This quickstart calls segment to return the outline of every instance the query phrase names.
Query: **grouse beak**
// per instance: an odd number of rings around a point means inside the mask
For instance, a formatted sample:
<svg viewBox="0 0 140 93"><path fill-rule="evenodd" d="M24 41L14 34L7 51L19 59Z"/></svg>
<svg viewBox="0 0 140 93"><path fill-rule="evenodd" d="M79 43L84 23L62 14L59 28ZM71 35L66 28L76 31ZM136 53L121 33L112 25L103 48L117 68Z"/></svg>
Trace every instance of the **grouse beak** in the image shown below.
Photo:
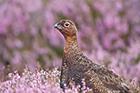
<svg viewBox="0 0 140 93"><path fill-rule="evenodd" d="M62 26L58 23L57 22L54 26L54 28L59 29L57 30L62 30Z"/></svg>

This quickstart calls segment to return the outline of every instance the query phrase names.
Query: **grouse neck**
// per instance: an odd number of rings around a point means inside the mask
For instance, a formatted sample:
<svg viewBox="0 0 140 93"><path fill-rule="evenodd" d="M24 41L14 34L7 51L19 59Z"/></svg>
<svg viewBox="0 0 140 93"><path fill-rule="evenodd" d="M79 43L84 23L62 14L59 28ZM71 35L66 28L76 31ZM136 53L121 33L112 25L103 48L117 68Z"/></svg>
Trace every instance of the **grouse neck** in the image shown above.
<svg viewBox="0 0 140 93"><path fill-rule="evenodd" d="M80 49L78 45L77 38L76 36L72 36L74 37L69 37L65 38L64 52L66 54L75 54L80 52Z"/></svg>

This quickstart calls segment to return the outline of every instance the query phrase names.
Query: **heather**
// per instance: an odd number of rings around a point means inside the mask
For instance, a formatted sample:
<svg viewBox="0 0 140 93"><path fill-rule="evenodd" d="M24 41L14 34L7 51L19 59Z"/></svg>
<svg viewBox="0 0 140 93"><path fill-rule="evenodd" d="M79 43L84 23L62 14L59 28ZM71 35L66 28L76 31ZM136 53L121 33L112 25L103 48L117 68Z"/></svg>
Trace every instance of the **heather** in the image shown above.
<svg viewBox="0 0 140 93"><path fill-rule="evenodd" d="M67 18L75 21L79 31L79 38L78 36L80 46L87 56L94 60L97 64L102 64L113 70L114 72L127 79L134 82L139 85L140 83L140 11L139 13L140 5L140 0L78 0L27 0L29 1L22 0L0 0L0 81L8 80L7 74L16 71L21 74L22 74L26 66L27 66L32 73L41 68L45 70L46 69L50 69L61 66L61 60L63 53L63 47L64 41L60 33L53 28L54 23L60 19ZM51 88L55 88L61 91L58 87L58 82L54 81ZM50 86L44 86L46 90ZM31 87L31 91L38 91L33 89ZM20 75L21 79L25 78ZM5 83L8 82L10 81L5 81ZM21 86L17 84L16 86Z"/></svg>
<svg viewBox="0 0 140 93"><path fill-rule="evenodd" d="M56 68L50 71L46 71L42 70L34 72L34 73L30 71L30 70L26 68L22 74L22 76L17 73L16 71L13 73L9 73L8 78L9 76L9 80L7 80L7 81L0 84L0 93L63 93L62 89L59 86L59 80L60 70L59 72ZM71 88L73 89L68 89L67 88L66 93L78 93L77 89L75 88Z"/></svg>

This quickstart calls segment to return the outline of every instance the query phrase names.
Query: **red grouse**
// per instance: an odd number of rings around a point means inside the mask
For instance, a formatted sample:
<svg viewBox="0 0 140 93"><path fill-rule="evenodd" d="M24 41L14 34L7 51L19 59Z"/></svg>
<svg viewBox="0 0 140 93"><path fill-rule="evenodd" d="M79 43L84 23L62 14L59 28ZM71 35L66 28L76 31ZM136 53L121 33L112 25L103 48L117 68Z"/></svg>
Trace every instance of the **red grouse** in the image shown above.
<svg viewBox="0 0 140 93"><path fill-rule="evenodd" d="M71 85L69 83L72 81L74 81L76 85L80 85L82 89L83 84L82 83L83 78L87 87L91 88L93 93L133 93L130 88L123 79L114 73L110 70L101 65L96 64L83 54L78 45L77 38L77 29L75 25L72 21L68 20L61 20L57 23L56 23L54 27L59 30L60 33L64 36L65 40L64 51L62 65L61 70L60 83L60 87L63 88L64 91L66 86L67 87Z"/></svg>

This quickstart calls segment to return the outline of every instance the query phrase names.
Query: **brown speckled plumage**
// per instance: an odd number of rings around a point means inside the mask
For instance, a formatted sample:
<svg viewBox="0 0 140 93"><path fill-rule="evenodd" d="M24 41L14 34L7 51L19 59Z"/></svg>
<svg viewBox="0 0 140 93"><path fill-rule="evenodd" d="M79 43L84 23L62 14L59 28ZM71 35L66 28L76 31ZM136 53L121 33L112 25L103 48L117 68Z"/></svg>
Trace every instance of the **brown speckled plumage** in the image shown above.
<svg viewBox="0 0 140 93"><path fill-rule="evenodd" d="M65 38L64 53L62 64L61 74L60 79L60 84L61 88L65 89L65 86L63 85L69 86L70 81L74 81L76 85L81 85L82 88L82 79L84 79L87 87L91 88L93 92L94 93L132 93L129 87L122 78L115 74L110 70L101 65L96 64L85 56L84 55L78 46L77 37L77 29L75 25L72 21L68 20L60 20L55 26L61 33L64 37Z"/></svg>

